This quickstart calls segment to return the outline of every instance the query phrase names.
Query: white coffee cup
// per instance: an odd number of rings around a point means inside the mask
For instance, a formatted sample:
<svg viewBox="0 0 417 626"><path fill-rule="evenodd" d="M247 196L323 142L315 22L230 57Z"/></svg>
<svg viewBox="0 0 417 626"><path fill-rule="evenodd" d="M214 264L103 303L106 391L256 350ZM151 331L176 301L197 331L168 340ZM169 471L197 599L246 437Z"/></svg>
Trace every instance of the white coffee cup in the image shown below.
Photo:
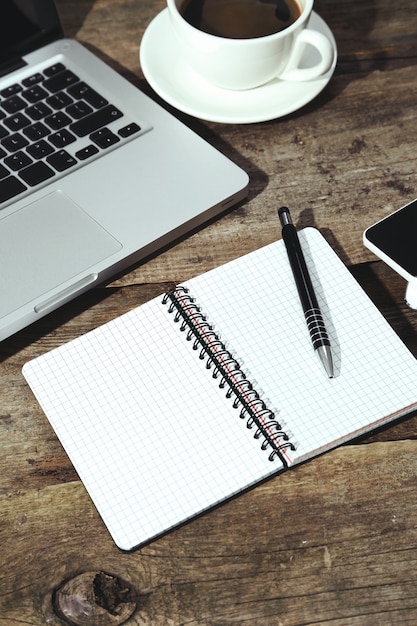
<svg viewBox="0 0 417 626"><path fill-rule="evenodd" d="M306 81L314 79L326 73L332 65L335 53L331 42L320 32L306 27L312 12L314 0L297 0L301 13L297 20L286 28L274 34L247 39L233 39L205 33L187 22L179 10L184 0L167 0L169 15L180 53L187 65L209 82L221 88L233 90L244 90L258 87L276 78L288 81ZM319 61L312 67L299 67L301 59L308 45L319 51Z"/></svg>

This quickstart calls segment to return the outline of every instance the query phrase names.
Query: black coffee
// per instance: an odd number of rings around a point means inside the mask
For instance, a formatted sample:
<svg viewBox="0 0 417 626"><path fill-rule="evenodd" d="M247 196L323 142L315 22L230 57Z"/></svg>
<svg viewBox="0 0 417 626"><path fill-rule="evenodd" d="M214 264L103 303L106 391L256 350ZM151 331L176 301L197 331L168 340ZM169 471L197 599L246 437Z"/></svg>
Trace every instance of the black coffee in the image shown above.
<svg viewBox="0 0 417 626"><path fill-rule="evenodd" d="M283 30L296 21L301 14L301 10L296 0L183 0L179 9L185 19L193 26L207 33L228 38L242 39L266 36Z"/></svg>

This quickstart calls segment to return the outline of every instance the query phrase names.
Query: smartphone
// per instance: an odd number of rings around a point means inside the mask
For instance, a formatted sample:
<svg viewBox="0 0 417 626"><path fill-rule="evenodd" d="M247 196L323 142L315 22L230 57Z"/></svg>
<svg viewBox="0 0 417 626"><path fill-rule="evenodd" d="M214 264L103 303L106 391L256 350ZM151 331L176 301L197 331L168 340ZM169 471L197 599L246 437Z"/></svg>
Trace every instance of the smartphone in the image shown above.
<svg viewBox="0 0 417 626"><path fill-rule="evenodd" d="M365 230L363 237L363 244L367 247L409 282L406 295L406 301L413 308L417 308L417 199L416 199Z"/></svg>

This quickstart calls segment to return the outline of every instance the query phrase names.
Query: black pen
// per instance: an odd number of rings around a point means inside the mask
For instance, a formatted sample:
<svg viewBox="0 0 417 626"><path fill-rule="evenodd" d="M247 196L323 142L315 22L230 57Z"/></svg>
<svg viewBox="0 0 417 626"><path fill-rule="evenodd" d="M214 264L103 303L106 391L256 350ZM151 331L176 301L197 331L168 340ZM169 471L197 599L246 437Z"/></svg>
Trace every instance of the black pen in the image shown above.
<svg viewBox="0 0 417 626"><path fill-rule="evenodd" d="M292 222L288 207L282 207L278 210L278 214L282 227L282 235L286 248L291 267L313 346L321 361L328 376L332 378L334 374L332 354L329 339L304 257L299 240L296 229Z"/></svg>

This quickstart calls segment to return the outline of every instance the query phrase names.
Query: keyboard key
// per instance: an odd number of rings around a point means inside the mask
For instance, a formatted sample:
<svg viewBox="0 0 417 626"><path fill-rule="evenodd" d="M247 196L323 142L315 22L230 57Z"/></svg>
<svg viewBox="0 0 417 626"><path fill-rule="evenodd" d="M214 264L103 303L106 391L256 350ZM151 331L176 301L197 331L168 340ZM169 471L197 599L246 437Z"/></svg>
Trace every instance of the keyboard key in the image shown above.
<svg viewBox="0 0 417 626"><path fill-rule="evenodd" d="M98 148L91 144L75 153L76 158L77 158L82 161L93 156L99 152Z"/></svg>
<svg viewBox="0 0 417 626"><path fill-rule="evenodd" d="M76 102L66 108L66 112L73 118L77 120L93 112L91 106L82 100Z"/></svg>
<svg viewBox="0 0 417 626"><path fill-rule="evenodd" d="M124 127L119 130L118 133L122 138L126 138L133 135L141 130L139 125L135 123L130 123Z"/></svg>
<svg viewBox="0 0 417 626"><path fill-rule="evenodd" d="M76 137L66 129L64 128L54 133L48 137L49 141L57 148L61 148L72 143L76 141Z"/></svg>
<svg viewBox="0 0 417 626"><path fill-rule="evenodd" d="M27 188L23 183L14 176L10 176L0 181L0 203L8 200L16 196L26 190Z"/></svg>
<svg viewBox="0 0 417 626"><path fill-rule="evenodd" d="M60 92L47 98L46 102L50 106L55 110L59 110L71 104L73 100L69 95L64 92Z"/></svg>
<svg viewBox="0 0 417 626"><path fill-rule="evenodd" d="M46 77L50 77L62 72L66 69L64 65L63 64L59 62L45 69L44 70L44 74Z"/></svg>
<svg viewBox="0 0 417 626"><path fill-rule="evenodd" d="M84 82L80 82L72 86L67 91L76 99L83 99L95 109L99 109L108 104L108 101L99 94L88 85Z"/></svg>
<svg viewBox="0 0 417 626"><path fill-rule="evenodd" d="M37 141L42 138L46 137L51 131L41 122L35 122L35 123L23 129L23 132L25 136L32 141Z"/></svg>
<svg viewBox="0 0 417 626"><path fill-rule="evenodd" d="M16 83L3 89L0 91L0 95L5 98L9 98L9 97L18 93L23 89L20 85Z"/></svg>
<svg viewBox="0 0 417 626"><path fill-rule="evenodd" d="M10 152L15 152L23 148L29 144L28 140L18 133L16 133L6 137L6 138L2 139L2 145Z"/></svg>
<svg viewBox="0 0 417 626"><path fill-rule="evenodd" d="M64 150L60 150L47 158L48 163L54 167L57 171L61 172L73 166L77 163L76 159L69 154L69 153Z"/></svg>
<svg viewBox="0 0 417 626"><path fill-rule="evenodd" d="M45 123L53 130L58 130L70 124L71 120L65 113L61 111L57 111L57 112L49 116L44 119Z"/></svg>
<svg viewBox="0 0 417 626"><path fill-rule="evenodd" d="M120 138L109 130L108 128L103 128L95 132L90 135L90 139L101 148L106 148L111 146L120 141Z"/></svg>
<svg viewBox="0 0 417 626"><path fill-rule="evenodd" d="M1 103L2 108L8 113L12 115L17 112L23 109L27 106L24 100L18 95L14 95Z"/></svg>
<svg viewBox="0 0 417 626"><path fill-rule="evenodd" d="M22 129L27 126L31 123L30 119L20 112L8 118L3 122L10 130L14 132Z"/></svg>
<svg viewBox="0 0 417 626"><path fill-rule="evenodd" d="M36 73L36 74L30 76L22 80L22 82L23 86L27 87L31 87L35 85L44 80L44 76L40 73Z"/></svg>
<svg viewBox="0 0 417 626"><path fill-rule="evenodd" d="M47 156L54 152L54 148L46 141L43 139L27 147L27 151L34 159L38 160Z"/></svg>
<svg viewBox="0 0 417 626"><path fill-rule="evenodd" d="M24 111L33 120L37 121L44 118L48 115L52 114L52 109L43 102L40 102L28 108Z"/></svg>
<svg viewBox="0 0 417 626"><path fill-rule="evenodd" d="M55 172L44 163L41 160L35 163L24 169L19 172L19 176L30 186L34 186L54 176L55 176Z"/></svg>
<svg viewBox="0 0 417 626"><path fill-rule="evenodd" d="M30 103L32 104L44 99L48 94L40 85L36 85L30 88L23 91L21 95Z"/></svg>
<svg viewBox="0 0 417 626"><path fill-rule="evenodd" d="M103 149L113 146L123 138L127 138L141 130L137 124L133 123L126 124L116 132L111 129L112 122L123 118L123 113L61 63L56 63L43 71L34 73L23 80L21 85L17 83L1 90L0 113L0 163L0 202L4 202L24 192L28 186L33 187L54 177L57 172L63 172L83 161L96 156ZM92 143L79 149L76 139L89 136ZM69 144L74 144L74 157L65 148Z"/></svg>
<svg viewBox="0 0 417 626"><path fill-rule="evenodd" d="M86 136L102 127L107 125L123 116L122 112L112 105L108 105L103 108L93 113L70 125L70 130L80 137Z"/></svg>
<svg viewBox="0 0 417 626"><path fill-rule="evenodd" d="M4 178L10 174L10 172L7 168L0 164L0 180Z"/></svg>
<svg viewBox="0 0 417 626"><path fill-rule="evenodd" d="M31 158L26 154L22 151L18 151L4 160L5 165L11 169L11 170L16 171L21 169L29 165L33 162Z"/></svg>
<svg viewBox="0 0 417 626"><path fill-rule="evenodd" d="M62 90L79 81L79 78L71 71L65 68L65 70L49 78L44 81L43 85L49 92L54 93Z"/></svg>

